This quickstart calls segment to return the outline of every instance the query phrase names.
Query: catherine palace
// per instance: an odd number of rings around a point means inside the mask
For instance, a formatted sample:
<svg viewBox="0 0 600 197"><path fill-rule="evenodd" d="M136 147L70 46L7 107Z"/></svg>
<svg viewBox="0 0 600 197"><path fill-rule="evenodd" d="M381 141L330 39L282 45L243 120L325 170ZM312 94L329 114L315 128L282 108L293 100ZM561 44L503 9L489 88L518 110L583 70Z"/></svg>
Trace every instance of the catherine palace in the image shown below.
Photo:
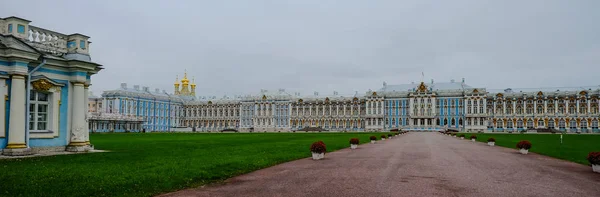
<svg viewBox="0 0 600 197"><path fill-rule="evenodd" d="M257 132L293 132L309 128L319 128L325 131L375 131L404 130L433 131L449 129L468 132L517 132L522 131L535 132L541 129L551 129L556 131L589 133L598 131L598 120L600 108L598 104L599 86L564 88L507 89L495 90L473 87L463 81L435 82L425 82L395 85L389 85L384 82L380 89L350 96L341 96L334 92L329 95L319 95L301 96L297 93L291 94L282 89L274 91L262 90L253 95L226 97L196 97L196 84L190 83L185 72L183 79L175 81L173 94L157 90L151 91L147 86L140 89L138 85L130 89L125 83L118 89L104 92L101 98L90 98L90 104L95 113L103 113L118 114L118 117L130 117L130 121L92 121L91 132L156 131L196 131L216 132L220 131Z"/></svg>

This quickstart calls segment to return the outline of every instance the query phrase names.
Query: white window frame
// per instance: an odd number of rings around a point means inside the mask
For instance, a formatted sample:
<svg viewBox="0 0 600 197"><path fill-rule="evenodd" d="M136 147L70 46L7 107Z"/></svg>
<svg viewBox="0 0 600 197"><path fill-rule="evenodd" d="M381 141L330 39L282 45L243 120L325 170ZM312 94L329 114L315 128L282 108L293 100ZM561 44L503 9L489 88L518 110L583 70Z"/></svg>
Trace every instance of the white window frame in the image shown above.
<svg viewBox="0 0 600 197"><path fill-rule="evenodd" d="M34 128L30 128L31 138L54 138L59 137L59 125L60 115L59 111L61 96L61 86L55 84L55 86L49 89L47 92L43 91L37 91L33 90L31 91L44 93L48 95L48 99L47 104L48 104L47 113L47 124L45 130L36 130L37 125L37 121L34 121ZM34 101L30 101L31 104L38 103L40 102ZM35 110L37 112L37 104Z"/></svg>
<svg viewBox="0 0 600 197"><path fill-rule="evenodd" d="M30 108L28 113L30 121L29 130L31 132L47 132L51 131L50 126L51 128L51 115L52 117L51 108L51 97L52 95L46 92L42 92L33 90L31 90L30 95ZM46 108L45 112L40 112L39 107L44 104ZM44 123L45 122L46 126L42 129L38 129L39 123ZM46 95L45 101L40 101L41 95ZM39 120L42 115L46 116L45 120Z"/></svg>

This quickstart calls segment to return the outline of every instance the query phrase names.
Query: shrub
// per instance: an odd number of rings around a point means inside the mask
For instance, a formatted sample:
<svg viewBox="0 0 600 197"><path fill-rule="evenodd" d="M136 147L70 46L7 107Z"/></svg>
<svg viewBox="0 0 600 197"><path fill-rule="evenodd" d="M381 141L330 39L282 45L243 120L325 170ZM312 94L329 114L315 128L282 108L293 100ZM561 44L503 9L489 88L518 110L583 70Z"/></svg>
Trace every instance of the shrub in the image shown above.
<svg viewBox="0 0 600 197"><path fill-rule="evenodd" d="M476 135L472 135L471 134L470 139L477 139Z"/></svg>
<svg viewBox="0 0 600 197"><path fill-rule="evenodd" d="M387 137L384 135L379 136L383 139Z"/></svg>
<svg viewBox="0 0 600 197"><path fill-rule="evenodd" d="M495 142L495 138L488 138L487 142Z"/></svg>
<svg viewBox="0 0 600 197"><path fill-rule="evenodd" d="M464 136L466 135L462 134L458 137L466 137Z"/></svg>
<svg viewBox="0 0 600 197"><path fill-rule="evenodd" d="M311 152L318 153L325 153L326 151L326 146L323 141L317 141L319 142L314 142L311 146L310 148Z"/></svg>
<svg viewBox="0 0 600 197"><path fill-rule="evenodd" d="M524 149L529 150L532 146L531 142L527 141L528 140L524 140L517 143L517 148L522 149Z"/></svg>
<svg viewBox="0 0 600 197"><path fill-rule="evenodd" d="M588 160L590 164L596 165L600 165L600 152L590 152L587 157L587 161Z"/></svg>
<svg viewBox="0 0 600 197"><path fill-rule="evenodd" d="M350 140L350 144L359 144L359 139L357 138L351 138Z"/></svg>
<svg viewBox="0 0 600 197"><path fill-rule="evenodd" d="M370 136L370 140L377 140L376 136Z"/></svg>

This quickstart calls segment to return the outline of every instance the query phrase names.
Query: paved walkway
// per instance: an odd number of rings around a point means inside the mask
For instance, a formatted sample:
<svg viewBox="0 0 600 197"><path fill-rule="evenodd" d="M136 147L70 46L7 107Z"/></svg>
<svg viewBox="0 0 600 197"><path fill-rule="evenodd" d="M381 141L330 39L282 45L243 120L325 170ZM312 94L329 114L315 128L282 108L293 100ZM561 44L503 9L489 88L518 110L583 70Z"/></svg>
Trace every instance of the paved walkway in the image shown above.
<svg viewBox="0 0 600 197"><path fill-rule="evenodd" d="M413 196L562 196L600 196L600 174L591 172L591 167L547 157L532 153L525 155L519 154L517 150L499 147L490 147L483 143L469 141L442 135L437 133L408 133L392 140L380 141L376 144L360 145L357 150L345 149L327 154L324 160L314 161L309 158L297 160L232 178L221 184L185 190L167 194L162 196L284 196Z"/></svg>

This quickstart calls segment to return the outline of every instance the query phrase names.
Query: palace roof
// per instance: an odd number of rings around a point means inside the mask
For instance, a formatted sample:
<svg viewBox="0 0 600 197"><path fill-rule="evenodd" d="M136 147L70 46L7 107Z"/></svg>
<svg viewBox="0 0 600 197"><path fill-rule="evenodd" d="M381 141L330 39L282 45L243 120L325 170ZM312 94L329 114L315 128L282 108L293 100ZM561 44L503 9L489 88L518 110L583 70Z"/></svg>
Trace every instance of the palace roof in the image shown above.
<svg viewBox="0 0 600 197"><path fill-rule="evenodd" d="M517 88L495 89L489 89L488 97L492 97L497 95L500 93L506 97L517 97L528 96L539 95L540 93L545 96L567 96L580 94L582 91L590 95L600 95L600 86L580 86L578 87L553 87L531 88Z"/></svg>
<svg viewBox="0 0 600 197"><path fill-rule="evenodd" d="M179 96L168 94L166 91L160 92L159 88L154 91L150 91L148 87L144 87L141 90L138 85L135 85L134 88L128 88L126 83L122 83L120 89L104 91L102 94L102 97L121 97L136 98L151 99L155 99L163 101L175 101L182 102L187 99ZM195 99L193 98L186 98L189 99Z"/></svg>

